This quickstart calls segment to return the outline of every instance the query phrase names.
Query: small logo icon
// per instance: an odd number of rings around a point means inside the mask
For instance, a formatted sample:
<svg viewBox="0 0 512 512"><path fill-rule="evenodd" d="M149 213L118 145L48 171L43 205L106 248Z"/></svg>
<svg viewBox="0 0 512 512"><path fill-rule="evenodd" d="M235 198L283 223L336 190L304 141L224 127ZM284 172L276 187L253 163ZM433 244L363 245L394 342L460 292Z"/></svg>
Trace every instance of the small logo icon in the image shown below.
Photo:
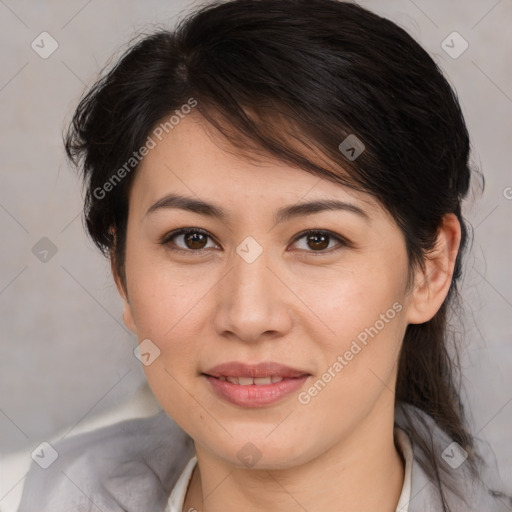
<svg viewBox="0 0 512 512"><path fill-rule="evenodd" d="M353 161L357 159L365 150L365 146L363 142L354 134L349 134L338 147L340 151L348 160Z"/></svg>
<svg viewBox="0 0 512 512"><path fill-rule="evenodd" d="M468 454L457 442L452 442L442 453L442 458L452 469L456 469L463 464L463 462L468 458Z"/></svg>
<svg viewBox="0 0 512 512"><path fill-rule="evenodd" d="M37 446L31 453L32 458L41 468L46 469L58 458L58 453L48 442L44 441Z"/></svg>
<svg viewBox="0 0 512 512"><path fill-rule="evenodd" d="M159 356L161 352L157 345L153 343L150 339L144 339L134 350L134 354L136 358L140 360L146 367L153 363L155 359Z"/></svg>
<svg viewBox="0 0 512 512"><path fill-rule="evenodd" d="M46 263L56 254L58 250L56 245L52 241L46 237L42 237L32 248L32 252L42 263Z"/></svg>
<svg viewBox="0 0 512 512"><path fill-rule="evenodd" d="M447 37L441 44L442 49L452 58L455 59L459 58L469 47L469 43L465 40L461 34L455 31L448 35Z"/></svg>
<svg viewBox="0 0 512 512"><path fill-rule="evenodd" d="M242 241L238 246L236 250L239 255L249 264L253 262L262 254L263 250L262 246L256 241L253 237L249 236Z"/></svg>
<svg viewBox="0 0 512 512"><path fill-rule="evenodd" d="M262 455L261 451L251 442L247 442L237 453L238 459L247 467L251 468L261 459Z"/></svg>
<svg viewBox="0 0 512 512"><path fill-rule="evenodd" d="M34 39L31 44L32 49L42 58L45 59L49 58L57 49L59 44L48 32L44 31Z"/></svg>

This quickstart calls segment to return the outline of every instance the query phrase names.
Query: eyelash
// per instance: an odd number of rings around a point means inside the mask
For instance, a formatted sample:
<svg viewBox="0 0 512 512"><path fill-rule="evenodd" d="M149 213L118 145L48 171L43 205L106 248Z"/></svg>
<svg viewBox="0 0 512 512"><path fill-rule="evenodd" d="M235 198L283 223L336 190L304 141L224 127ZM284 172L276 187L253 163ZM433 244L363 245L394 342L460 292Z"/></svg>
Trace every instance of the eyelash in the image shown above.
<svg viewBox="0 0 512 512"><path fill-rule="evenodd" d="M310 234L319 235L325 235L332 239L336 240L340 244L337 248L326 250L315 251L311 250L305 252L314 256L321 255L331 254L345 247L353 248L353 244L343 237L327 230L307 230L298 234L294 239L292 243L294 243ZM178 236L193 233L201 234L211 239L214 239L208 232L200 228L182 228L166 234L161 240L160 245L167 246L174 252L191 254L189 253L202 253L209 249L200 249L196 250L190 249L184 249L173 247L169 247L172 239Z"/></svg>

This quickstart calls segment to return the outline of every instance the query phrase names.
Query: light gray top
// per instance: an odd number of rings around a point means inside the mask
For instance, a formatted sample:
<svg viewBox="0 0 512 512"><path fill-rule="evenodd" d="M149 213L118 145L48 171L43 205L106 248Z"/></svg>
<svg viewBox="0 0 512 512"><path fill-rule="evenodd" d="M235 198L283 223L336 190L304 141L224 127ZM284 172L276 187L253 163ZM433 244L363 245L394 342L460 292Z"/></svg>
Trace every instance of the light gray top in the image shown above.
<svg viewBox="0 0 512 512"><path fill-rule="evenodd" d="M195 451L192 439L163 411L153 416L122 421L109 426L60 440L53 445L59 454L57 460L45 470L34 462L27 476L18 512L165 512L172 492L180 477L187 478L187 466L191 473ZM434 451L442 470L440 478L446 500L452 512L501 512L512 511L512 501L507 496L493 497L490 489L502 491L497 475L487 470L486 485L471 480L462 459L462 453L428 415L413 406L398 404L395 413L395 425L407 432L407 424L402 410L407 409L413 417L425 419L433 440ZM419 449L412 444L412 459L410 467L410 489L405 490L410 495L406 509L401 502L402 512L442 512L438 486L427 477L418 460ZM451 483L460 489L459 493L467 502L446 487L445 483ZM404 437L397 444L402 449ZM406 451L402 451L407 461Z"/></svg>

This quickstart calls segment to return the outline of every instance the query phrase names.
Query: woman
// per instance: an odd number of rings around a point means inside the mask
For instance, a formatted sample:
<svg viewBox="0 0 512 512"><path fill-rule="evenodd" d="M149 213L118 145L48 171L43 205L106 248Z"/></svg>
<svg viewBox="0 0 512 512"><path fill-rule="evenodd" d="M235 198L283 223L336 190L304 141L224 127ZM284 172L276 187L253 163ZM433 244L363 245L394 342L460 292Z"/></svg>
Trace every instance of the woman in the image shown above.
<svg viewBox="0 0 512 512"><path fill-rule="evenodd" d="M19 512L33 510L300 511L495 511L510 509L504 495L482 480L483 461L466 423L446 328L450 307L455 299L468 232L460 210L470 184L468 133L456 96L432 59L403 29L357 5L333 0L235 0L203 7L171 31L159 31L135 44L80 102L65 143L69 157L81 168L87 189L85 213L89 234L111 260L113 276L124 303L123 320L139 341L137 355L163 412L151 418L131 420L56 443L59 459L49 470L31 469Z"/></svg>

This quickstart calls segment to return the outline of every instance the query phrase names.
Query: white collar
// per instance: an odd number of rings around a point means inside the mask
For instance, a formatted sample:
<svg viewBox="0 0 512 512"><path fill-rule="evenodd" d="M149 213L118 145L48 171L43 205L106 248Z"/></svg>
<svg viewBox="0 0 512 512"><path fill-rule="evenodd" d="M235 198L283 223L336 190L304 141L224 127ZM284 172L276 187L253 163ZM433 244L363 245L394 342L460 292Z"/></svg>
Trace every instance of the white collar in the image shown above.
<svg viewBox="0 0 512 512"><path fill-rule="evenodd" d="M182 509L186 494L191 478L192 474L197 462L197 456L193 456L186 465L170 494L168 502L164 512L182 512Z"/></svg>

